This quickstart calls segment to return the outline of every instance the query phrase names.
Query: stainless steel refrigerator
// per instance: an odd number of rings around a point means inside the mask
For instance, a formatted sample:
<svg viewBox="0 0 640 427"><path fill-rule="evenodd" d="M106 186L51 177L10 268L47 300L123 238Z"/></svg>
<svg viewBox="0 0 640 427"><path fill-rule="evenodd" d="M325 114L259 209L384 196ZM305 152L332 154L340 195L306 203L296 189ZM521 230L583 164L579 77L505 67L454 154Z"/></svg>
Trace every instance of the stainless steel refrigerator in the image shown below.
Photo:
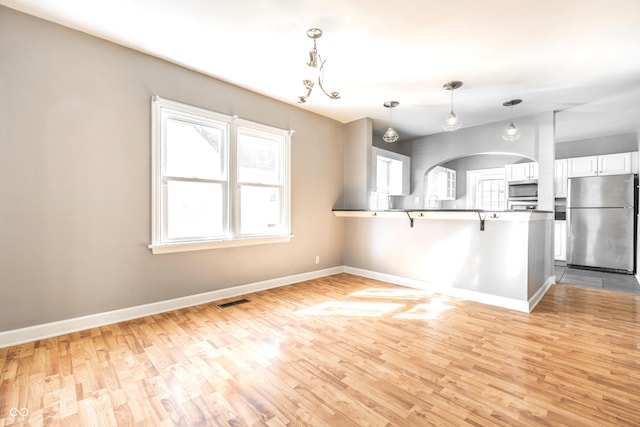
<svg viewBox="0 0 640 427"><path fill-rule="evenodd" d="M637 178L634 174L622 175L573 178L569 179L569 191L567 201L567 265L573 267L592 268L631 274L635 274L636 196Z"/></svg>

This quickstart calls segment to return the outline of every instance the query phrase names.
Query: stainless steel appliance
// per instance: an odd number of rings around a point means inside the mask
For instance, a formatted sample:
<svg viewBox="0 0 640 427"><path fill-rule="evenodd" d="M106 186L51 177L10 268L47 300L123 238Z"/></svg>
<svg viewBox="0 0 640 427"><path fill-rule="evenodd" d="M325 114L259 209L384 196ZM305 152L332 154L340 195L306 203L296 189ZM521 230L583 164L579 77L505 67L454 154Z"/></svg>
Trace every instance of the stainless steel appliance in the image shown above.
<svg viewBox="0 0 640 427"><path fill-rule="evenodd" d="M538 186L537 182L522 182L518 183L508 183L508 199L533 200L537 200L538 194Z"/></svg>
<svg viewBox="0 0 640 427"><path fill-rule="evenodd" d="M567 206L567 265L574 267L591 268L634 274L635 268L636 203L637 178L634 174L623 175L573 178L569 179Z"/></svg>

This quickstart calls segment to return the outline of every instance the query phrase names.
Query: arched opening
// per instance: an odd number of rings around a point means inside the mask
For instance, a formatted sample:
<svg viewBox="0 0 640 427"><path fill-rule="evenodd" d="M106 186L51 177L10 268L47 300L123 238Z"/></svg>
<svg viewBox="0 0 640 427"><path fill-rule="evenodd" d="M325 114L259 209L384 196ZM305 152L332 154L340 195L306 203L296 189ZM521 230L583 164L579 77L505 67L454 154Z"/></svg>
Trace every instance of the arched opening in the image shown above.
<svg viewBox="0 0 640 427"><path fill-rule="evenodd" d="M533 162L534 160L519 154L507 153L475 153L446 160L426 171L424 175L424 207L430 209L473 209L502 210L506 209L506 189L505 166L512 164Z"/></svg>

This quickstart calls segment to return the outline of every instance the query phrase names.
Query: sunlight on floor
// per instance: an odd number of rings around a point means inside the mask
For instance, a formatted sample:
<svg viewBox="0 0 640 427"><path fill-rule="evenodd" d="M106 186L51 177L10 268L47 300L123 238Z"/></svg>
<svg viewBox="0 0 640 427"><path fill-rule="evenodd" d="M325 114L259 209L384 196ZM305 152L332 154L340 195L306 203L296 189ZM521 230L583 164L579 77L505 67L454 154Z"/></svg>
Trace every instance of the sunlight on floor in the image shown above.
<svg viewBox="0 0 640 427"><path fill-rule="evenodd" d="M365 290L352 293L349 297L379 298L388 298L412 300L418 300L431 294L428 292L416 289L407 289L385 288L370 288Z"/></svg>
<svg viewBox="0 0 640 427"><path fill-rule="evenodd" d="M280 355L280 342L278 339L266 338L262 339L258 346L257 353L263 358L269 360L276 358Z"/></svg>
<svg viewBox="0 0 640 427"><path fill-rule="evenodd" d="M384 303L362 302L350 302L330 301L297 312L297 314L314 315L330 315L353 316L376 317L400 309L405 304Z"/></svg>

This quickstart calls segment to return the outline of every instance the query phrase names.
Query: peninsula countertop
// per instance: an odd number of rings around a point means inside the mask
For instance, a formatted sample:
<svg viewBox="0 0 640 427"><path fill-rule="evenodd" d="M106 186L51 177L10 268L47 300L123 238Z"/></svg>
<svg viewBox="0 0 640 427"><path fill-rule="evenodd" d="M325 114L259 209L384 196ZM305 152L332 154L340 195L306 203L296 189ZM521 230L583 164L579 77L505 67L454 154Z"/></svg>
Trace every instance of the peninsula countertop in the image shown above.
<svg viewBox="0 0 640 427"><path fill-rule="evenodd" d="M348 208L333 208L332 211L336 216L343 217L374 217L397 218L407 218L416 219L420 218L429 219L447 219L504 220L520 221L529 220L540 220L553 219L553 212L545 210L492 210L470 209L397 209L379 210Z"/></svg>

